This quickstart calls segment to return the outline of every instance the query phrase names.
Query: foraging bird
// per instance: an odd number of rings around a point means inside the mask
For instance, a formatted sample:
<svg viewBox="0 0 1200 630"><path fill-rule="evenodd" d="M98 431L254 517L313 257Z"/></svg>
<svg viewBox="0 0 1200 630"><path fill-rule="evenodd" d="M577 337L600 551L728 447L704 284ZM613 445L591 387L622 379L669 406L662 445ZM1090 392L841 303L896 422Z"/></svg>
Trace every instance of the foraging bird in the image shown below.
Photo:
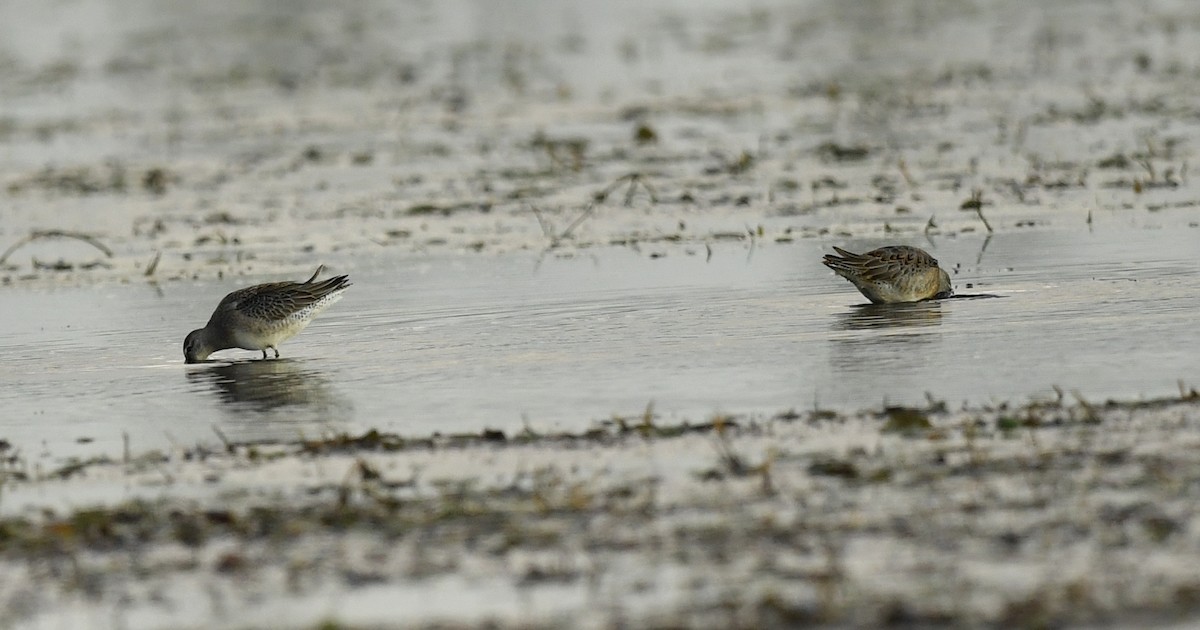
<svg viewBox="0 0 1200 630"><path fill-rule="evenodd" d="M276 346L303 330L316 315L341 298L343 292L351 285L346 274L318 282L314 282L325 266L321 265L307 281L300 283L287 281L257 285L231 292L219 303L205 327L191 332L184 341L184 353L187 364L202 361L215 351L232 348L262 351L265 360L269 349L274 350L276 359L280 356Z"/></svg>
<svg viewBox="0 0 1200 630"><path fill-rule="evenodd" d="M823 263L856 286L873 304L911 302L949 297L953 294L948 273L940 268L936 259L921 249L908 246L885 246L860 255L835 247L839 255L825 254Z"/></svg>

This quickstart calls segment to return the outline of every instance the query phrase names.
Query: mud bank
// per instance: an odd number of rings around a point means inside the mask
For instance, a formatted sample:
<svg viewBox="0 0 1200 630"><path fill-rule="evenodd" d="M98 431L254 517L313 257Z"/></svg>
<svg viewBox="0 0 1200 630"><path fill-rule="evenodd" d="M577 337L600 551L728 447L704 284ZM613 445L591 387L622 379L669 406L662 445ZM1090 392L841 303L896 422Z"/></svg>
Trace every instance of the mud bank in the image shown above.
<svg viewBox="0 0 1200 630"><path fill-rule="evenodd" d="M219 450L189 449L79 462L54 470L31 470L17 453L6 460L0 560L4 622L34 628L82 622L91 627L306 627L445 626L544 627L681 626L704 627L1021 626L1194 623L1199 589L1196 483L1200 476L1200 406L1193 390L1178 399L1137 402L1091 402L1072 398L952 411L936 400L923 408L897 407L846 414L811 409L766 416L717 416L693 423L661 425L654 414L614 419L583 433L539 435L531 432L412 436L373 432L274 444L227 444Z"/></svg>

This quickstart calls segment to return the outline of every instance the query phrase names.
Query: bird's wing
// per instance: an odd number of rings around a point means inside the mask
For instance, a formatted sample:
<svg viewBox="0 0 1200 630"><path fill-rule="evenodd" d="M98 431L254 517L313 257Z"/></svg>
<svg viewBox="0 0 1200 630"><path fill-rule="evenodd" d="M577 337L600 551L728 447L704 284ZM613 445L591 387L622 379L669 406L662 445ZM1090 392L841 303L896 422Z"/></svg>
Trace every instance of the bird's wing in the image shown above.
<svg viewBox="0 0 1200 630"><path fill-rule="evenodd" d="M908 273L930 267L937 267L937 260L922 250L905 246L885 246L860 255L834 246L840 256L826 255L823 263L836 271L847 272L864 281L893 283Z"/></svg>
<svg viewBox="0 0 1200 630"><path fill-rule="evenodd" d="M330 293L349 286L347 276L342 275L319 282L308 281L303 283L287 281L283 282L262 284L234 291L225 297L217 307L217 311L236 311L247 317L271 321L282 320L314 304Z"/></svg>
<svg viewBox="0 0 1200 630"><path fill-rule="evenodd" d="M938 261L924 250L918 248L906 246L886 246L870 252L865 256L875 255L875 257L915 268L932 267L938 267Z"/></svg>
<svg viewBox="0 0 1200 630"><path fill-rule="evenodd" d="M870 279L883 282L895 283L902 279L938 266L938 261L921 249L904 246L887 246L868 253L864 255L867 259L863 266L863 276Z"/></svg>

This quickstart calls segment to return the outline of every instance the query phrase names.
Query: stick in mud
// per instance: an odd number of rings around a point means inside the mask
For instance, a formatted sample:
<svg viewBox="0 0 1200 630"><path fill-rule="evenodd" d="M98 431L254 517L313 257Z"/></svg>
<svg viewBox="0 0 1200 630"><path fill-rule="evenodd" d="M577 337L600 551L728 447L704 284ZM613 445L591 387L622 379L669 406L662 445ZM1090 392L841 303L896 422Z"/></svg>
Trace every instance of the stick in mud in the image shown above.
<svg viewBox="0 0 1200 630"><path fill-rule="evenodd" d="M21 239L8 248L0 258L0 265L4 264L12 253L21 247L36 240L55 238L69 238L86 242L99 250L109 258L113 256L112 250L94 237L85 233L62 230L35 230L29 235Z"/></svg>

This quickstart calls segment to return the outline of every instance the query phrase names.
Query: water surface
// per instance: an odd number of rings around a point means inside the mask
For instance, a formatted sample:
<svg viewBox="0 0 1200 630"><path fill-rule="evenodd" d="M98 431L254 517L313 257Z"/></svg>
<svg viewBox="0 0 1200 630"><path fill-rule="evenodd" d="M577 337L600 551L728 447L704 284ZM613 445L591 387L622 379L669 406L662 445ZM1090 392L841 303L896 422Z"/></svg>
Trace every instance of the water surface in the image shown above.
<svg viewBox="0 0 1200 630"><path fill-rule="evenodd" d="M701 420L716 412L772 412L792 408L859 408L888 403L923 403L927 392L954 405L1052 394L1053 386L1094 398L1171 395L1180 379L1196 384L1200 284L1195 230L1074 233L1049 231L998 236L983 251L981 239L950 239L926 245L951 270L959 293L992 294L1000 299L956 299L885 308L870 306L852 287L820 266L821 244L811 241L748 248L739 244L715 245L710 259L702 247L672 247L662 258L623 248L492 256L332 260L334 270L351 273L356 286L303 333L283 345L281 360L255 361L259 353L235 350L218 353L216 362L190 366L182 363L181 342L229 289L270 278L36 291L7 290L0 332L1 405L0 435L26 452L119 453L125 435L135 449L235 440L284 439L374 428L408 434L475 432L484 429L580 430L614 415L637 416L650 404L663 421ZM865 249L879 243L850 241L846 247Z"/></svg>

